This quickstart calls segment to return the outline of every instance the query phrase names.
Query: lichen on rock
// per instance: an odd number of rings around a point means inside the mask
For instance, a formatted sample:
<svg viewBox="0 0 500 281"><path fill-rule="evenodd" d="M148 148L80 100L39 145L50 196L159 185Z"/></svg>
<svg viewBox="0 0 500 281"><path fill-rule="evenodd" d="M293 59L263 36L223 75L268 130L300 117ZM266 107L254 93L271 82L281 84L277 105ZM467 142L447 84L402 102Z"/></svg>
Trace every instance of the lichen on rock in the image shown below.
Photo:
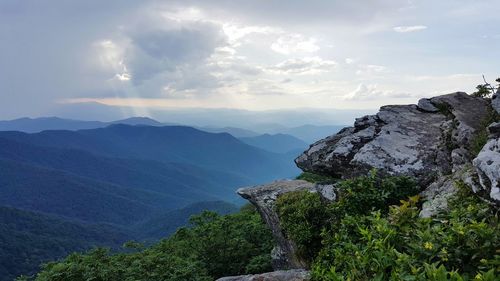
<svg viewBox="0 0 500 281"><path fill-rule="evenodd" d="M476 192L483 193L485 197L496 204L500 205L500 123L494 123L488 127L490 134L489 139L482 149L477 157L473 160L473 164L478 174L480 183L480 189Z"/></svg>

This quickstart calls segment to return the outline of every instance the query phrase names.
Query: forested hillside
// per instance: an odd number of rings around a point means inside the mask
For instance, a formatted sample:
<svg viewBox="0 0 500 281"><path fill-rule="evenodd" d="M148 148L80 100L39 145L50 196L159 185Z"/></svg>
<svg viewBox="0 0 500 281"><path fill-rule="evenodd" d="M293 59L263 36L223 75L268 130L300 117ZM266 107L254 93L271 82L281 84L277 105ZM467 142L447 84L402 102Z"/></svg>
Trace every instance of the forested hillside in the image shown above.
<svg viewBox="0 0 500 281"><path fill-rule="evenodd" d="M1 280L11 280L22 274L33 273L39 270L40 262L61 258L75 251L84 251L94 246L104 246L114 248L118 248L125 242L133 238L127 231L104 224L85 224L64 220L54 217L7 207L0 207L0 268Z"/></svg>
<svg viewBox="0 0 500 281"><path fill-rule="evenodd" d="M42 262L59 258L73 251L87 250L92 246L116 247L126 240L136 239L150 242L170 235L179 227L186 225L190 216L205 210L212 210L224 214L236 211L234 203L241 206L242 200L233 192L236 188L260 183L266 180L293 176L297 170L290 161L293 156L270 152L248 145L225 133L213 134L186 127L166 127L114 125L105 128L77 131L46 131L31 134L10 131L0 132L0 205L15 208L25 215L36 216L36 220L26 220L21 224L29 229L16 231L3 228L1 234L10 246L3 248L5 257L12 257L17 252L25 253L23 261L2 268L0 280L9 280L14 274L35 272ZM51 224L63 225L80 226L81 231L65 231L55 226L53 231L60 231L61 236L54 235L54 240L49 241L48 237L29 232L41 224L40 231L48 229ZM99 234L96 225L105 225L102 234L104 238L92 235ZM14 243L19 232L25 234L21 240L27 243ZM88 233L88 239L80 239L76 232ZM114 233L120 233L120 239L106 239Z"/></svg>

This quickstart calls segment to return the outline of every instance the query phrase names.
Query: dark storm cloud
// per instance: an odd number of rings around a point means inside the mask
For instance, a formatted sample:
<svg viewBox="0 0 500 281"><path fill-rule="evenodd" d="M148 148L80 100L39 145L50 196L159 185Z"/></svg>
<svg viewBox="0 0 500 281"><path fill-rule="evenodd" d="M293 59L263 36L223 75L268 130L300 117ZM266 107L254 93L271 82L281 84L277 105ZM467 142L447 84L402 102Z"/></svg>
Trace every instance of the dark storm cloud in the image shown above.
<svg viewBox="0 0 500 281"><path fill-rule="evenodd" d="M197 23L168 30L160 29L143 32L136 32L130 36L132 40L131 45L126 54L126 63L129 68L132 75L132 81L139 83L165 71L175 71L177 66L188 64L200 64L212 54L217 46L222 46L225 42L225 38L219 26L209 23Z"/></svg>

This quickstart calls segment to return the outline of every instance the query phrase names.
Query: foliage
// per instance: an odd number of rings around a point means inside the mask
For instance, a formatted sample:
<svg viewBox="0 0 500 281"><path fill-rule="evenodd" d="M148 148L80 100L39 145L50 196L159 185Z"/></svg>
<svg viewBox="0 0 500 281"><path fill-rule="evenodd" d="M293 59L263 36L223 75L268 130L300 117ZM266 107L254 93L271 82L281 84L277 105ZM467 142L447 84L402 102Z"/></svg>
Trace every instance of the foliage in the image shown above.
<svg viewBox="0 0 500 281"><path fill-rule="evenodd" d="M104 281L125 280L172 281L191 280L196 281L213 280L221 276L260 272L271 270L270 261L270 252L273 244L270 232L265 226L260 217L254 208L246 206L239 213L222 216L207 211L191 218L192 227L179 229L173 236L143 250L132 252L113 254L102 248L97 249L85 254L72 254L62 261L45 264L43 270L33 279L37 281L82 280ZM134 248L141 248L133 244Z"/></svg>
<svg viewBox="0 0 500 281"><path fill-rule="evenodd" d="M339 180L332 177L324 175L317 174L309 172L304 172L295 178L299 180L304 180L312 183L329 182L333 182Z"/></svg>
<svg viewBox="0 0 500 281"><path fill-rule="evenodd" d="M497 252L500 245L500 228L498 224L498 217L489 206L470 194L464 194L463 189L450 204L451 210L436 219L419 218L418 197L412 197L407 201L402 200L401 205L391 207L388 215L384 216L380 210L367 215L345 215L335 232L323 232L324 247L313 264L313 280L472 280L496 280L500 271L500 257Z"/></svg>
<svg viewBox="0 0 500 281"><path fill-rule="evenodd" d="M476 86L476 93L475 91L472 95L476 97L479 97L486 98L491 96L492 92L490 88L487 84L481 84Z"/></svg>
<svg viewBox="0 0 500 281"><path fill-rule="evenodd" d="M485 81L485 83L476 86L476 92L472 93L473 96L478 97L486 98L490 98L492 94L499 89L500 85L500 78L497 78L495 81L499 84L495 87L491 85L491 84Z"/></svg>
<svg viewBox="0 0 500 281"><path fill-rule="evenodd" d="M416 185L407 177L380 177L373 171L370 175L337 183L338 191L338 201L331 203L324 203L318 194L305 192L295 192L282 195L277 202L277 209L284 232L297 244L299 256L311 264L313 280L317 281L338 280L461 280L497 280L500 272L500 228L498 224L498 216L490 206L473 195L463 183L457 183L460 191L449 203L450 211L441 213L434 219L419 217L419 196L409 196L417 193Z"/></svg>
<svg viewBox="0 0 500 281"><path fill-rule="evenodd" d="M21 274L32 274L39 270L39 265L44 262L64 257L74 251L85 251L96 245L104 245L115 248L119 247L124 242L132 237L123 233L120 229L106 225L90 225L77 222L72 222L42 214L30 212L8 207L0 207L0 280L10 280Z"/></svg>
<svg viewBox="0 0 500 281"><path fill-rule="evenodd" d="M198 214L205 210L213 211L221 215L224 215L237 212L239 208L235 205L222 201L204 201L202 202L197 202L189 205L183 208L165 212L152 217L152 218L134 226L133 229L139 235L135 236L139 239L151 240L156 241L173 234L180 227L187 225L191 216Z"/></svg>
<svg viewBox="0 0 500 281"><path fill-rule="evenodd" d="M416 184L408 177L380 177L374 169L368 176L342 181L337 184L339 199L335 202L328 204L323 203L318 194L306 192L290 192L279 197L277 201L277 211L280 218L280 222L287 235L296 243L300 257L307 262L311 262L322 247L320 234L324 231L333 231L341 221L344 215L355 215L368 214L373 210L379 210L383 213L387 213L390 205L397 203L399 199L404 198L417 192Z"/></svg>
<svg viewBox="0 0 500 281"><path fill-rule="evenodd" d="M359 177L341 182L338 186L339 200L330 205L332 215L337 218L337 223L343 214L349 215L362 214L367 214L373 210L381 210L382 213L387 213L390 205L397 204L399 200L405 198L418 192L418 188L416 184L411 178L403 176L382 176L378 175L376 170L372 170L368 176Z"/></svg>
<svg viewBox="0 0 500 281"><path fill-rule="evenodd" d="M310 262L317 254L321 248L321 233L329 216L328 212L320 198L319 194L306 191L299 191L286 193L279 197L277 201L277 209L280 220L280 224L283 228L288 236L296 244L299 257Z"/></svg>

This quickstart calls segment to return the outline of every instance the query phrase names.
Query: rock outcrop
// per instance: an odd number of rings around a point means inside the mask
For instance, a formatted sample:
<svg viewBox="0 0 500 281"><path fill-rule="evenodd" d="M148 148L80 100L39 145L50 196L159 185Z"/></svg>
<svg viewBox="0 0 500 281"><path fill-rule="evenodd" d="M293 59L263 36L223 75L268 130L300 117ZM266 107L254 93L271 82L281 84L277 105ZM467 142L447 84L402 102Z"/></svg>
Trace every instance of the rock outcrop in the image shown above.
<svg viewBox="0 0 500 281"><path fill-rule="evenodd" d="M500 114L500 87L499 87L496 92L492 97L492 99L491 104L493 108L496 112Z"/></svg>
<svg viewBox="0 0 500 281"><path fill-rule="evenodd" d="M393 175L407 175L415 177L423 187L435 181L438 176L448 174L470 161L471 157L468 152L469 143L475 131L480 128L482 120L487 116L490 105L486 100L470 96L465 93L456 93L420 100L418 105L394 105L382 107L377 114L356 119L354 127L345 128L335 135L319 141L311 145L309 149L296 159L296 163L302 170L321 174L325 174L343 178L348 178L365 174L372 168L376 168L383 172Z"/></svg>
<svg viewBox="0 0 500 281"><path fill-rule="evenodd" d="M279 218L275 208L277 198L282 194L295 191L301 191L305 190L311 192L318 192L323 199L331 201L335 199L334 185L317 185L301 180L286 180L284 181L279 181L264 185L238 189L237 193L244 198L248 200L255 206L262 217L271 230L277 244L272 253L272 262L274 270L303 268L306 266L305 262L299 259L296 254L296 247L293 242L286 237L280 225Z"/></svg>
<svg viewBox="0 0 500 281"><path fill-rule="evenodd" d="M491 113L495 110L500 114L500 92L497 92L490 102L486 99L470 96L465 93L459 92L420 100L417 105L395 105L383 106L377 114L357 118L353 127L344 128L338 133L317 142L295 160L297 166L304 171L341 178L350 178L366 174L375 167L381 174L396 175L405 175L414 177L422 188L421 194L424 200L421 216L428 217L447 207L448 199L456 192L455 181L461 180L486 199L500 206L500 123L494 123L488 127L490 135L486 144L476 158L470 151L473 141L484 128L484 121L491 118ZM310 192L318 192L324 200L332 201L336 199L336 190L334 185L316 185L303 181L281 181L252 188L239 189L238 193L255 205L263 218L270 227L278 245L273 251L273 268L278 269L293 269L304 268L305 263L296 257L296 246L284 235L275 206L276 199L282 194L293 191L306 190ZM224 278L219 280L307 280L308 274L304 271L277 271L273 273ZM306 275L293 275L300 272Z"/></svg>
<svg viewBox="0 0 500 281"><path fill-rule="evenodd" d="M484 197L500 206L500 123L493 123L488 128L490 134L487 142L482 149L477 157L472 161L479 177L480 184L474 192L483 193L483 197Z"/></svg>
<svg viewBox="0 0 500 281"><path fill-rule="evenodd" d="M266 273L254 275L248 275L229 277L224 277L217 280L218 281L306 281L310 279L309 272L304 270L297 269L295 270L278 271Z"/></svg>

